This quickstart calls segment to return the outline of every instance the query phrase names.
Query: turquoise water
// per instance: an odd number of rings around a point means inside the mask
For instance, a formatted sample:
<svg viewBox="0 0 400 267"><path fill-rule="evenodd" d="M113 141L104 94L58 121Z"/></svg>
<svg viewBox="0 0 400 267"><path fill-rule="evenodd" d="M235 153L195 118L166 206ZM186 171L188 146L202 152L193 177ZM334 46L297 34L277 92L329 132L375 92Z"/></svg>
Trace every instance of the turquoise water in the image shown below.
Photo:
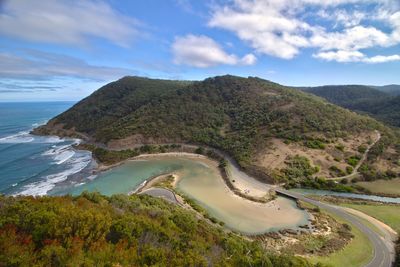
<svg viewBox="0 0 400 267"><path fill-rule="evenodd" d="M129 161L115 168L99 174L95 179L87 179L73 187L68 187L64 190L53 190L51 194L68 194L77 195L84 191L97 191L106 195L110 195L120 193L128 193L134 191L138 186L151 177L173 172L180 177L177 187L178 191L182 192L197 201L212 216L224 222L228 228L247 234L258 234L273 230L277 230L285 228L295 228L300 225L306 224L309 217L305 211L298 209L295 202L289 199L280 197L273 203L264 204L252 202L239 197L233 194L220 176L218 169L198 159L184 157L168 156L162 156L160 157L153 157L136 161Z"/></svg>
<svg viewBox="0 0 400 267"><path fill-rule="evenodd" d="M400 198L384 197L377 196L373 195L358 194L350 193L344 193L329 191L322 190L308 189L293 189L290 191L293 191L307 195L318 195L325 196L327 195L336 196L348 198L353 198L360 199L377 201L389 203L400 203Z"/></svg>
<svg viewBox="0 0 400 267"><path fill-rule="evenodd" d="M91 156L89 152L83 151L74 151L70 145L78 141L72 140L61 139L57 137L42 137L29 134L29 131L72 106L73 102L40 102L35 103L0 103L0 193L9 194L43 195L56 188L57 184L66 182L69 177L81 171L91 163Z"/></svg>
<svg viewBox="0 0 400 267"><path fill-rule="evenodd" d="M86 190L92 192L96 191L106 195L118 194L121 193L126 194L133 191L142 183L151 177L160 175L166 173L182 170L188 166L187 161L180 159L175 159L167 158L159 159L153 158L155 159L147 160L129 161L117 167L101 173L96 176L90 176L86 179L82 180L82 182L72 187L61 188L57 190L53 190L50 194L57 195L68 194L77 195Z"/></svg>

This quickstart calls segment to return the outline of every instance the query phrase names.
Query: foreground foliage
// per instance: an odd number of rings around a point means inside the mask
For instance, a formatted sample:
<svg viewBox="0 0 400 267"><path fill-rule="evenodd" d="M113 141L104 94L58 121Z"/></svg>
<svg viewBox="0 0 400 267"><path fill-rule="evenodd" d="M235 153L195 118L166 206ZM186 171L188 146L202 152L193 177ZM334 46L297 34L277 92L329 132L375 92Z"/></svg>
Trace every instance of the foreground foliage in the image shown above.
<svg viewBox="0 0 400 267"><path fill-rule="evenodd" d="M158 199L147 196L133 196L117 195L107 197L94 193L85 193L77 197L66 196L62 197L0 197L0 266L211 266L313 266L302 258L286 255L276 255L265 252L258 243L247 241L233 234L226 233L220 228L215 227L202 220L197 219L192 213Z"/></svg>

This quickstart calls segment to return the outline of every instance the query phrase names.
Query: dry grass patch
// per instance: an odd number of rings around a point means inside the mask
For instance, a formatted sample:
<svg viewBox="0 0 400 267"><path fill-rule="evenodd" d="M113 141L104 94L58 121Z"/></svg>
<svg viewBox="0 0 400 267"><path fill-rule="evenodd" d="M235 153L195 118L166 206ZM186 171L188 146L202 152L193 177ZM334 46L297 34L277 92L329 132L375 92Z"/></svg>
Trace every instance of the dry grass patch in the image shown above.
<svg viewBox="0 0 400 267"><path fill-rule="evenodd" d="M292 155L298 155L308 158L313 166L320 166L320 171L315 175L322 177L335 177L339 175L332 171L332 166L334 166L345 173L348 166L346 159L352 156L359 154L358 149L361 145L366 145L371 141L374 135L373 131L346 138L338 138L328 143L324 143L325 149L314 149L307 147L301 142L288 142L284 140L276 138L271 138L268 142L266 148L259 151L255 157L255 165L270 169L271 174L286 167L285 161Z"/></svg>

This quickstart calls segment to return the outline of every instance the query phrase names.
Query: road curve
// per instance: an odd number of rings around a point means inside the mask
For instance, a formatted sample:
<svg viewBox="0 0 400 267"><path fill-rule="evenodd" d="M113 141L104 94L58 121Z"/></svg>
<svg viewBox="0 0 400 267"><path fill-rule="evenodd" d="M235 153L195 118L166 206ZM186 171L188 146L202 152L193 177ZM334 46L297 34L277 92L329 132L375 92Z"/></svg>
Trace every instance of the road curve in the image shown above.
<svg viewBox="0 0 400 267"><path fill-rule="evenodd" d="M352 224L368 237L372 244L374 249L374 255L372 259L365 267L391 267L394 260L394 254L391 247L386 243L383 240L379 235L364 224L363 224L359 218L347 212L342 208L337 206L324 203L308 198L301 194L289 191L283 189L277 188L276 192L282 195L301 200L309 203L319 207L328 211L344 219Z"/></svg>

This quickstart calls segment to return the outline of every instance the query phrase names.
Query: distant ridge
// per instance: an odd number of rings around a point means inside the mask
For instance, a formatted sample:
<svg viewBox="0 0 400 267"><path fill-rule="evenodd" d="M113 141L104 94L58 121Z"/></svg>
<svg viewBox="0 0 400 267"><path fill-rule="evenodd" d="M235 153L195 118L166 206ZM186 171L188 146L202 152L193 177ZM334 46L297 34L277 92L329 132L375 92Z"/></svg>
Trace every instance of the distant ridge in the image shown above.
<svg viewBox="0 0 400 267"><path fill-rule="evenodd" d="M373 86L353 85L334 85L330 86L310 87L300 88L303 90L321 97L337 105L356 111L370 115L379 120L397 127L400 127L400 85Z"/></svg>

